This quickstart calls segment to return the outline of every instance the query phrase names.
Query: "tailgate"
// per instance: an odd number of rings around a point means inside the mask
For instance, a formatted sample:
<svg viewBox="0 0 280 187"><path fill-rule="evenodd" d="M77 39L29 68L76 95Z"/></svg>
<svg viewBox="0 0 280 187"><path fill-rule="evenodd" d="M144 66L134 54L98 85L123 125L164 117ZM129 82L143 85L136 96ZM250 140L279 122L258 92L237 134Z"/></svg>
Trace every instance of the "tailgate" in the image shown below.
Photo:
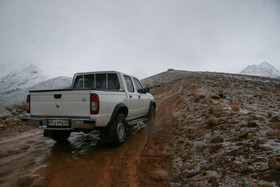
<svg viewBox="0 0 280 187"><path fill-rule="evenodd" d="M67 90L65 91L57 91L35 92L30 93L31 98L30 102L31 116L46 116L51 117L49 116L60 117L90 117L90 90Z"/></svg>

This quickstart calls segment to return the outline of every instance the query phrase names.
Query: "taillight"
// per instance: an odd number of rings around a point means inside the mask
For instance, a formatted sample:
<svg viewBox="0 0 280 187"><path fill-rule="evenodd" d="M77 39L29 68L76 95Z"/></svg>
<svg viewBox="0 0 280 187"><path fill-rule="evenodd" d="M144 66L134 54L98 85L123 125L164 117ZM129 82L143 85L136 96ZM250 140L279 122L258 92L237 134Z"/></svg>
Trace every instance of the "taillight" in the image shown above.
<svg viewBox="0 0 280 187"><path fill-rule="evenodd" d="M30 99L30 95L28 95L27 98L27 113L30 113L30 104L31 100Z"/></svg>
<svg viewBox="0 0 280 187"><path fill-rule="evenodd" d="M91 114L98 114L99 112L99 98L97 94L91 94L91 99L90 106Z"/></svg>

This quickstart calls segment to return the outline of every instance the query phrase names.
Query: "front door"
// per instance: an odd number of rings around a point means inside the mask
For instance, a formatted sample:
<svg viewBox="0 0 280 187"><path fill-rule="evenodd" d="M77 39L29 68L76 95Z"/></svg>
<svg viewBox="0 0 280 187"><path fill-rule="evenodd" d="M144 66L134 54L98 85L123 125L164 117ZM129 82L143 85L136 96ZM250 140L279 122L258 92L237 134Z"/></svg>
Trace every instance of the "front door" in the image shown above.
<svg viewBox="0 0 280 187"><path fill-rule="evenodd" d="M135 89L133 85L133 83L131 77L124 75L124 77L127 89L127 96L128 106L129 108L127 120L136 119L134 118L140 117L139 112L139 95Z"/></svg>

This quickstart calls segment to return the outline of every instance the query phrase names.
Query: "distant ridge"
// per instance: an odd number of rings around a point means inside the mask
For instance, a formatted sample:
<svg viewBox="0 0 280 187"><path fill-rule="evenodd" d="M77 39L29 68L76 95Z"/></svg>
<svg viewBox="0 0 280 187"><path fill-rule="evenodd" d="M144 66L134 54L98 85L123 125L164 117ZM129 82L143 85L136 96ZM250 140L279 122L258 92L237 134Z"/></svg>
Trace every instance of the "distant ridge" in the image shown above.
<svg viewBox="0 0 280 187"><path fill-rule="evenodd" d="M270 64L266 62L263 62L259 65L250 65L245 68L245 69L240 72L240 74L248 75L252 75L265 77L278 78L280 77L280 71L275 68L275 67Z"/></svg>
<svg viewBox="0 0 280 187"><path fill-rule="evenodd" d="M146 86L151 86L157 84L162 84L170 82L187 77L193 76L193 73L195 72L180 70L168 69L167 71L151 76L141 80L142 83Z"/></svg>

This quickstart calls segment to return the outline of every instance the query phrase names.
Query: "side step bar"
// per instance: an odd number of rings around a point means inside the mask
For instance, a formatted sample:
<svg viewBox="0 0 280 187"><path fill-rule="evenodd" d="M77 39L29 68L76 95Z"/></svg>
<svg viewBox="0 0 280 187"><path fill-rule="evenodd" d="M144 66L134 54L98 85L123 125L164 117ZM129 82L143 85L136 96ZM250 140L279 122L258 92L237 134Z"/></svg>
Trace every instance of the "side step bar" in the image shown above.
<svg viewBox="0 0 280 187"><path fill-rule="evenodd" d="M127 122L128 126L132 126L138 124L136 123L142 122L146 120L148 120L148 118L146 117L142 117L144 118L140 118L133 120Z"/></svg>

